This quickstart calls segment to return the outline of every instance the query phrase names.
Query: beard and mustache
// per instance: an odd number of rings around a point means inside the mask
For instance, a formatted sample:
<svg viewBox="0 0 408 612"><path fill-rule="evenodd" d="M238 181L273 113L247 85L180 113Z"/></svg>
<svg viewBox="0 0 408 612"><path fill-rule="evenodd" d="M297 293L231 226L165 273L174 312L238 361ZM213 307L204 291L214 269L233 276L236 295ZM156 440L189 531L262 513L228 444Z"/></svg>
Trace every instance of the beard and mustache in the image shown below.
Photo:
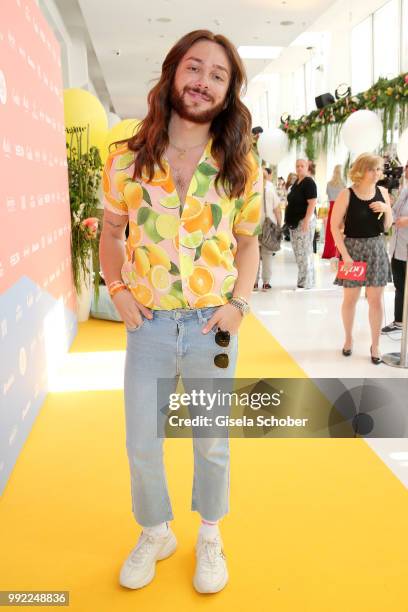
<svg viewBox="0 0 408 612"><path fill-rule="evenodd" d="M184 101L184 95L189 91L198 93L205 96L210 102L214 99L207 93L202 91L198 88L184 87L182 92L180 94L176 89L174 83L173 83L170 95L170 101L172 109L183 119L199 124L204 124L212 122L224 109L225 101L223 101L216 105L206 110L201 111L197 111L192 108L187 107Z"/></svg>

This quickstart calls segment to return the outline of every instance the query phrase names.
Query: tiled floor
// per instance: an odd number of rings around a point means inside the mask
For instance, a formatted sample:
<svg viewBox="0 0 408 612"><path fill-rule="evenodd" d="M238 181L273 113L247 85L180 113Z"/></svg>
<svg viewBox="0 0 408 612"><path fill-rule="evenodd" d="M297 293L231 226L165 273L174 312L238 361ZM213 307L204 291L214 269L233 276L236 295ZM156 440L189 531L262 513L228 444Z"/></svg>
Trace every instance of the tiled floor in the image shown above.
<svg viewBox="0 0 408 612"><path fill-rule="evenodd" d="M356 314L353 353L351 357L345 358L341 353L343 342L343 331L340 312L343 289L333 285L334 274L329 261L321 260L319 256L315 256L317 277L316 288L308 291L295 290L297 270L290 243L285 242L282 249L273 259L272 291L264 292L253 292L251 302L253 312L310 377L319 378L402 378L407 380L406 424L408 419L408 369L393 368L384 364L376 366L371 363L369 355L370 339L367 302L362 291ZM408 487L408 428L407 423L399 438L385 439L366 439L367 442L402 481ZM381 337L381 354L400 351L400 333ZM384 293L385 320L387 323L393 320L394 287L390 283Z"/></svg>

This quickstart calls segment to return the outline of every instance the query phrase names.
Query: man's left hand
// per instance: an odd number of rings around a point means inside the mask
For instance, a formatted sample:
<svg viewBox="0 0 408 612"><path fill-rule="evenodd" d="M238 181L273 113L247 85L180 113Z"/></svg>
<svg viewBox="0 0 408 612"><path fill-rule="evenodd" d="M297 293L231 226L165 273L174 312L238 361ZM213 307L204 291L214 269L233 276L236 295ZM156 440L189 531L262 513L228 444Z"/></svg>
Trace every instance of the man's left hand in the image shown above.
<svg viewBox="0 0 408 612"><path fill-rule="evenodd" d="M401 228L408 227L408 216L401 216L395 221L395 225L397 228Z"/></svg>
<svg viewBox="0 0 408 612"><path fill-rule="evenodd" d="M236 335L243 318L243 316L238 308L228 303L218 308L209 321L207 322L202 330L203 333L207 333L215 326L219 327L223 331L228 331L232 335Z"/></svg>

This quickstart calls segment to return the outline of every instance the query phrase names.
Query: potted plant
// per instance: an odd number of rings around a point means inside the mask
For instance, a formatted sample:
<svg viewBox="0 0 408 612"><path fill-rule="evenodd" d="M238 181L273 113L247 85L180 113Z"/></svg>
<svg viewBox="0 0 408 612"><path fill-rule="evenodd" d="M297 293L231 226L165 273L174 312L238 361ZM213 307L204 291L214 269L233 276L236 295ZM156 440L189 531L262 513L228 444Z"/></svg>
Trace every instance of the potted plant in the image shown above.
<svg viewBox="0 0 408 612"><path fill-rule="evenodd" d="M100 277L99 256L99 246L101 211L98 207L99 200L98 193L103 166L98 149L93 146L89 147L89 125L85 127L74 127L65 129L69 136L67 144L67 154L71 220L71 253L74 284L79 301L86 299L90 303L85 308L86 314L78 317L84 321L89 315L92 286L94 287L96 303L99 296L99 281ZM83 148L83 141L87 143Z"/></svg>

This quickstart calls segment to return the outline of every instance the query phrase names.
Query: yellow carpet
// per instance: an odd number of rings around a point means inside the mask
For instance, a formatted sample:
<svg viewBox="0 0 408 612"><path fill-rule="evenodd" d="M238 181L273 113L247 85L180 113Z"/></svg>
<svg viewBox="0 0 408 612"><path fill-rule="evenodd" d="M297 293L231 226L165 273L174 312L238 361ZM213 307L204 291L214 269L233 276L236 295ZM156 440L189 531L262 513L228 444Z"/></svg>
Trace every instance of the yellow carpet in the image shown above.
<svg viewBox="0 0 408 612"><path fill-rule="evenodd" d="M0 590L70 590L70 610L77 612L184 610L307 612L408 612L406 589L408 581L408 492L362 440L319 439L231 439L231 511L221 524L231 581L219 595L197 595L191 584L194 568L194 546L199 519L190 509L193 464L190 439L166 440L165 449L168 478L175 518L172 525L180 544L175 556L158 564L156 579L146 588L135 592L120 587L117 580L120 566L137 539L140 530L131 513L129 473L125 445L122 391L104 391L49 394L0 501ZM242 324L238 377L306 376L255 317L251 316ZM92 320L82 325L70 352L116 351L125 349L125 331L121 324Z"/></svg>

